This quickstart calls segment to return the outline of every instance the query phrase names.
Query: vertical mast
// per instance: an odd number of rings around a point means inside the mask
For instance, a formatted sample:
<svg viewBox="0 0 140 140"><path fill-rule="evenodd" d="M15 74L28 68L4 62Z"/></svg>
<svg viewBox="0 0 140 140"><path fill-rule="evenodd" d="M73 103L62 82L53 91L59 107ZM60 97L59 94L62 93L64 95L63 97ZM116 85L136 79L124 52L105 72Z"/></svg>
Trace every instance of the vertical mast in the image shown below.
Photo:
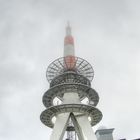
<svg viewBox="0 0 140 140"><path fill-rule="evenodd" d="M69 56L75 56L74 44L74 40L71 34L71 28L68 22L66 29L66 35L64 39L64 57Z"/></svg>
<svg viewBox="0 0 140 140"><path fill-rule="evenodd" d="M64 56L65 60L66 68L70 70L74 69L75 63L75 53L74 44L74 40L71 34L71 28L69 24L69 21L66 28L66 35L64 39Z"/></svg>

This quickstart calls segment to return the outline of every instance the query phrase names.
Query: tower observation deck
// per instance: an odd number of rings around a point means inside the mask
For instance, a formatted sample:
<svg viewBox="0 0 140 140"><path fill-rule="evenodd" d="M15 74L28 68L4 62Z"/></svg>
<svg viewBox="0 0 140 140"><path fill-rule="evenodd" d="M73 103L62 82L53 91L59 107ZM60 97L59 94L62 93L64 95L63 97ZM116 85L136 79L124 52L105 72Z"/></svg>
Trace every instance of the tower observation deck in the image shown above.
<svg viewBox="0 0 140 140"><path fill-rule="evenodd" d="M96 107L99 101L99 97L97 92L91 87L91 82L94 76L94 72L92 66L85 60L81 58L75 56L74 44L74 40L71 34L71 28L68 23L66 30L66 35L64 41L64 56L52 62L48 67L46 74L46 76L50 84L50 89L45 92L42 99L43 103L46 108L46 110L41 113L40 118L43 124L53 129L52 134L49 140L63 140L64 135L67 130L67 140L74 140L78 137L78 140L96 140L96 137L91 127L95 125L102 119L102 113ZM54 103L57 98L60 101L56 104ZM84 99L87 99L86 103L83 102ZM77 136L74 136L73 136L74 132ZM54 122L54 118L57 120Z"/></svg>

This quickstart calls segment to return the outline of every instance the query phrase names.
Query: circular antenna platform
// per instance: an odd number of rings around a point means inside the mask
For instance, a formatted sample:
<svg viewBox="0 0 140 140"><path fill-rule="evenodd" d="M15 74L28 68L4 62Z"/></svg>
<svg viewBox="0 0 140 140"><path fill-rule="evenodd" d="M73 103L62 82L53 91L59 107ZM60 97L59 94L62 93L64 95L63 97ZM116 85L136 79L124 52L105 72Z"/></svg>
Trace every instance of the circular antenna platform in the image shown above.
<svg viewBox="0 0 140 140"><path fill-rule="evenodd" d="M92 81L92 80L94 76L94 71L92 67L87 61L83 59L78 57L74 57L74 61L67 61L69 60L64 57L60 57L62 58L59 58L52 62L48 67L46 74L46 76L49 82L51 82L56 76L66 73L64 72L72 71L78 74L82 75L91 81Z"/></svg>
<svg viewBox="0 0 140 140"><path fill-rule="evenodd" d="M101 111L94 107L89 105L79 104L61 104L63 105L53 106L47 109L41 113L40 119L42 122L42 123L51 128L55 127L54 126L53 121L52 123L52 119L53 117L58 115L62 113L69 113L73 112L76 113L80 113L77 116L77 117L80 116L86 115L90 117L91 117L91 122L90 120L91 126L97 125L95 124L99 123L102 118L102 114Z"/></svg>
<svg viewBox="0 0 140 140"><path fill-rule="evenodd" d="M89 105L92 101L94 103L91 105L96 106L98 104L99 98L98 93L93 89L85 85L79 84L62 84L57 86L56 86L52 88L45 92L44 96L43 97L43 103L47 109L48 108L51 106L53 106L53 100L55 97L59 97L57 98L62 99L64 94L65 93L69 93L74 92L78 93L79 96L81 100L85 98L83 97L87 97L88 98L90 102Z"/></svg>

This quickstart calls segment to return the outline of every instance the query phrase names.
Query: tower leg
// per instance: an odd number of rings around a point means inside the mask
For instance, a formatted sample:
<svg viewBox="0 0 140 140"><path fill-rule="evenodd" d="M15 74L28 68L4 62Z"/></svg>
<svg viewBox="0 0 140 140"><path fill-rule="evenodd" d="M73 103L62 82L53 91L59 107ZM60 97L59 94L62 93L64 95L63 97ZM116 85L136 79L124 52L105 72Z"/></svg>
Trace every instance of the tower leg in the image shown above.
<svg viewBox="0 0 140 140"><path fill-rule="evenodd" d="M75 128L76 134L77 132L78 138L80 140L84 140L84 135L83 137L82 131L73 113L71 113L70 116L73 122Z"/></svg>
<svg viewBox="0 0 140 140"><path fill-rule="evenodd" d="M80 116L76 117L76 118L81 130L82 130L82 133L84 137L84 140L97 140L97 139L94 133L92 128L88 119L88 116Z"/></svg>
<svg viewBox="0 0 140 140"><path fill-rule="evenodd" d="M64 136L65 131L69 120L70 113L65 113L58 115L54 126L52 134L50 140L62 140Z"/></svg>

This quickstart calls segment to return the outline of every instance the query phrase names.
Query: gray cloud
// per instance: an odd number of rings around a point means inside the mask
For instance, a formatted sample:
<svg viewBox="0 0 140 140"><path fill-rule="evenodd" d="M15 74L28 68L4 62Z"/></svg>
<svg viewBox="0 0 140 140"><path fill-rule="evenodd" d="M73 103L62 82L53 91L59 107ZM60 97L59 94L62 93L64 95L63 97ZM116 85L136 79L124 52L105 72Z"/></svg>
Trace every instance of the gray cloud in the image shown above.
<svg viewBox="0 0 140 140"><path fill-rule="evenodd" d="M44 91L48 89L48 84L45 78L45 72L48 65L55 59L63 55L63 40L65 33L65 27L67 20L70 20L75 38L75 46L77 56L83 57L93 65L95 72L95 77L92 84L99 94L100 96L100 102L98 106L103 113L104 116L102 122L94 128L95 131L100 125L104 125L115 128L114 134L114 138L117 139L125 137L129 139L140 137L139 132L140 122L139 95L140 89L139 85L140 81L140 67L139 63L140 55L139 56L140 48L140 18L139 1L121 0L114 1L110 0L105 1L101 0L96 1L84 0L70 0L72 1L64 0L59 1L55 0L7 0L3 1L1 0L0 3L0 115L1 124L0 127L0 139L5 140L32 139L36 140L39 139L41 140L48 139L51 133L50 129L42 125L39 119L40 112L44 109L41 100Z"/></svg>

